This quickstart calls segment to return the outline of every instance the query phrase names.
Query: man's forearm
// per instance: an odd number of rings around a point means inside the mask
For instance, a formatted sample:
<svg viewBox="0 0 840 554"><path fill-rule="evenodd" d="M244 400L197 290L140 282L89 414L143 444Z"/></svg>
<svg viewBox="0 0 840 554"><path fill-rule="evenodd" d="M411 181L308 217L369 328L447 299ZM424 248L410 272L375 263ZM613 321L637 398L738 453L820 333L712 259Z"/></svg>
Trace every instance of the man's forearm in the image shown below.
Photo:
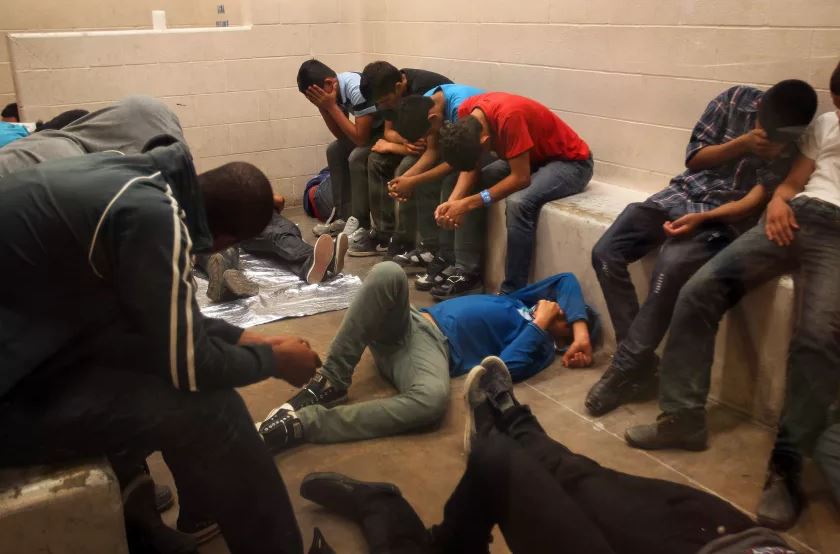
<svg viewBox="0 0 840 554"><path fill-rule="evenodd" d="M732 222L737 221L757 211L764 206L766 201L765 194L765 188L761 185L756 185L746 196L736 201L727 203L703 214L703 219L708 221L713 220L728 222Z"/></svg>
<svg viewBox="0 0 840 554"><path fill-rule="evenodd" d="M450 201L459 200L465 197L473 188L478 179L478 170L474 170L469 172L461 172L449 198Z"/></svg>
<svg viewBox="0 0 840 554"><path fill-rule="evenodd" d="M530 184L530 175L524 176L514 174L510 174L495 185L488 189L488 191L493 202L497 202L516 192L525 188ZM470 209L476 209L484 205L484 201L479 194L475 194L467 198L467 202Z"/></svg>
<svg viewBox="0 0 840 554"><path fill-rule="evenodd" d="M333 104L327 109L327 114L342 135L337 137L340 138L343 136L348 138L357 146L362 146L367 143L368 137L362 136L356 124L348 118L337 104Z"/></svg>
<svg viewBox="0 0 840 554"><path fill-rule="evenodd" d="M429 170L419 174L415 178L418 184L422 184L441 180L453 171L451 166L444 162L436 166Z"/></svg>
<svg viewBox="0 0 840 554"><path fill-rule="evenodd" d="M794 183L786 181L779 185L774 193L773 198L777 198L787 202L791 200L798 194L804 190L804 186L801 187Z"/></svg>
<svg viewBox="0 0 840 554"><path fill-rule="evenodd" d="M588 323L584 320L580 320L573 322L572 327L573 341L579 343L587 343L590 341L590 337Z"/></svg>
<svg viewBox="0 0 840 554"><path fill-rule="evenodd" d="M717 167L745 155L748 151L746 144L746 135L742 135L734 139L719 145L710 145L703 148L696 153L686 164L687 168L693 171L698 171Z"/></svg>
<svg viewBox="0 0 840 554"><path fill-rule="evenodd" d="M333 118L329 112L322 108L319 108L319 113L321 114L322 118L330 131L336 139L341 139L346 136Z"/></svg>

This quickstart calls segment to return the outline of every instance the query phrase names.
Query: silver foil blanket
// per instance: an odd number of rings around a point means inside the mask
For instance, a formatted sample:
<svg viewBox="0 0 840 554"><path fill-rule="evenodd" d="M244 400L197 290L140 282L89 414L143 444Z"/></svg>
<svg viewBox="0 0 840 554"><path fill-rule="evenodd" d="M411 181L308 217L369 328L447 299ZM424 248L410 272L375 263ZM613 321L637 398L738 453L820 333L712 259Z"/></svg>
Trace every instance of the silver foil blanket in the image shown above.
<svg viewBox="0 0 840 554"><path fill-rule="evenodd" d="M248 278L258 284L260 290L257 296L213 304L207 296L207 279L198 271L194 272L197 287L196 298L203 314L209 317L218 318L235 325L244 328L292 317L298 317L347 308L360 288L362 283L358 276L341 274L330 280L314 285L310 285L301 280L298 276L282 267L277 261L267 258L262 258L241 252L240 259L240 268Z"/></svg>

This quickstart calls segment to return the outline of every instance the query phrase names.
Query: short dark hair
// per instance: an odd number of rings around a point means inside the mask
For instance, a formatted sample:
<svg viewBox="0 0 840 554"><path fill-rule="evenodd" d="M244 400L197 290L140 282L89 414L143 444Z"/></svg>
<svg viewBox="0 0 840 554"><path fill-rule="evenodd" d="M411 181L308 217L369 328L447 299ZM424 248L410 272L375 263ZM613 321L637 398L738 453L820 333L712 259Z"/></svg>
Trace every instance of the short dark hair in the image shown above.
<svg viewBox="0 0 840 554"><path fill-rule="evenodd" d="M829 88L832 94L836 95L840 95L840 62L837 66L831 75Z"/></svg>
<svg viewBox="0 0 840 554"><path fill-rule="evenodd" d="M396 85L402 78L402 72L390 63L383 61L376 61L367 65L363 70L360 83L360 90L366 99L374 102L378 99L388 94L395 92Z"/></svg>
<svg viewBox="0 0 840 554"><path fill-rule="evenodd" d="M261 170L251 164L243 162L232 162L198 175L199 185L202 191L208 224L214 236L225 235L233 237L238 241L249 239L261 233L271 220L273 212L273 193L269 180Z"/></svg>
<svg viewBox="0 0 840 554"><path fill-rule="evenodd" d="M440 141L441 155L444 161L458 171L469 171L475 169L481 154L481 123L473 117L466 117L461 119L456 123L445 123L440 132Z"/></svg>
<svg viewBox="0 0 840 554"><path fill-rule="evenodd" d="M409 141L414 142L418 140L427 134L431 126L428 118L429 110L434 106L434 102L432 98L421 95L410 95L400 99L397 103L394 124L395 130L403 137Z"/></svg>
<svg viewBox="0 0 840 554"><path fill-rule="evenodd" d="M297 74L297 83L299 91L304 92L312 85L323 87L324 83L327 78L333 78L337 76L336 72L324 63L313 58L302 63Z"/></svg>
<svg viewBox="0 0 840 554"><path fill-rule="evenodd" d="M17 103L11 103L6 105L0 113L0 117L9 118L13 117L19 120L19 111Z"/></svg>
<svg viewBox="0 0 840 554"><path fill-rule="evenodd" d="M770 140L781 141L791 140L777 131L786 127L798 127L808 125L816 112L818 99L815 90L807 83L796 78L779 82L766 91L762 97L758 113L758 119Z"/></svg>
<svg viewBox="0 0 840 554"><path fill-rule="evenodd" d="M76 109L63 112L55 117L45 122L40 121L36 122L36 126L35 131L38 132L46 130L58 130L63 128L77 120L89 114L89 111L81 109Z"/></svg>

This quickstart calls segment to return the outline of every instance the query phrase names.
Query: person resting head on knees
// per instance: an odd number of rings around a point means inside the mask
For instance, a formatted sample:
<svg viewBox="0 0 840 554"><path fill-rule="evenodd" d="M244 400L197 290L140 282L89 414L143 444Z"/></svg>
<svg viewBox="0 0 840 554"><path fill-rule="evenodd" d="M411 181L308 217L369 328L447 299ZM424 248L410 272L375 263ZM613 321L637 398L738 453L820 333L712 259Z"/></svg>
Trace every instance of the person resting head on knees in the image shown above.
<svg viewBox="0 0 840 554"><path fill-rule="evenodd" d="M17 103L11 103L6 105L0 113L0 118L3 122L16 123L20 122L19 111Z"/></svg>
<svg viewBox="0 0 840 554"><path fill-rule="evenodd" d="M460 119L457 123L448 123L440 129L440 141L443 160L458 171L464 172L474 170L478 164L482 152L488 152L492 150L489 134L483 133L482 124L475 118L468 117Z"/></svg>
<svg viewBox="0 0 840 554"><path fill-rule="evenodd" d="M398 100L405 94L408 88L408 80L405 74L390 63L383 61L375 61L364 67L361 83L361 91L364 96L374 101L380 109L394 109Z"/></svg>
<svg viewBox="0 0 840 554"><path fill-rule="evenodd" d="M297 84L299 92L306 93L312 87L319 87L328 93L332 93L335 88L338 84L337 73L327 65L320 61L315 59L311 59L302 63L297 74Z"/></svg>
<svg viewBox="0 0 840 554"><path fill-rule="evenodd" d="M443 114L434 111L435 103L431 96L409 95L399 100L396 106L394 125L395 130L408 141L414 142L431 133L437 133L443 125L444 119Z"/></svg>
<svg viewBox="0 0 840 554"><path fill-rule="evenodd" d="M59 130L81 118L89 114L89 111L81 109L75 109L64 112L45 122L41 121L36 122L35 131L38 132L48 130Z"/></svg>

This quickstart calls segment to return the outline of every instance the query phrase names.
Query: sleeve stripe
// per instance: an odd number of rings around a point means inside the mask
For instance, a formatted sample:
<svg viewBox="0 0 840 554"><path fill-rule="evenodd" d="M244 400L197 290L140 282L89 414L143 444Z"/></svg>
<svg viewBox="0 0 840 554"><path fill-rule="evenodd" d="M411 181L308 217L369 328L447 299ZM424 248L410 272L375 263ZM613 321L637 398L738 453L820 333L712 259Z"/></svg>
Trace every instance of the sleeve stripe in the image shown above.
<svg viewBox="0 0 840 554"><path fill-rule="evenodd" d="M193 290L190 271L190 265L192 242L189 234L182 220L180 223L183 228L184 236L186 239L186 249L184 253L184 263L181 275L181 279L185 286L184 305L184 311L186 322L186 331L185 335L186 345L186 360L188 376L189 391L197 391L195 364L193 318L193 313L192 304L194 295Z"/></svg>
<svg viewBox="0 0 840 554"><path fill-rule="evenodd" d="M170 370L172 382L175 387L181 389L178 368L178 297L180 277L178 262L181 252L181 222L178 215L178 206L171 192L171 188L167 185L166 195L172 208L173 216L172 270L172 277L170 303L170 320L169 324L170 336Z"/></svg>

